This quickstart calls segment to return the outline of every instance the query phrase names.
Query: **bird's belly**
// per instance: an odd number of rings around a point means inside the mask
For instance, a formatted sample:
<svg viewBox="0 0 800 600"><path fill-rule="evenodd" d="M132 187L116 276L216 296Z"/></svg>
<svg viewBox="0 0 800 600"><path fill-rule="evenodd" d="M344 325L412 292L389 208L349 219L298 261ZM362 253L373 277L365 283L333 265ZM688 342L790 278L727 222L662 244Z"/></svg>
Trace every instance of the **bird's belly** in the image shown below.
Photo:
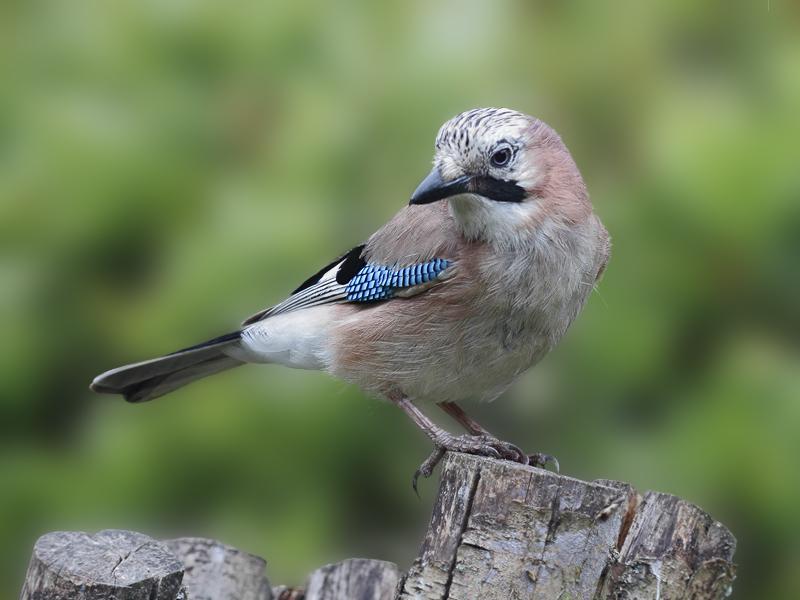
<svg viewBox="0 0 800 600"><path fill-rule="evenodd" d="M437 318L425 321L404 322L403 315L394 313L391 327L345 327L332 364L332 373L378 395L398 392L414 400L438 402L473 399L483 401L493 400L523 372L542 358L551 347L551 339L519 326L509 329L507 320L468 318L453 319ZM365 324L362 314L359 324Z"/></svg>
<svg viewBox="0 0 800 600"><path fill-rule="evenodd" d="M461 341L432 348L431 354L436 353L427 364L421 365L414 376L396 378L397 384L406 395L419 400L437 402L466 400L491 401L501 394L519 375L532 366L547 352L546 345L535 339L526 340L524 345L510 349L498 338L487 337L482 340L460 346Z"/></svg>

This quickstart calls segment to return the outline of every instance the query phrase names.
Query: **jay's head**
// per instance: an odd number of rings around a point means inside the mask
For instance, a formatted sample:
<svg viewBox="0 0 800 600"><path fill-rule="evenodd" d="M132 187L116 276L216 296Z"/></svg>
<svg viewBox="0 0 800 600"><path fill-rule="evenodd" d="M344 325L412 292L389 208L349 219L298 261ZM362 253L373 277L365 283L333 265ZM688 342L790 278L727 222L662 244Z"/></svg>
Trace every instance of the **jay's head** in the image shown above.
<svg viewBox="0 0 800 600"><path fill-rule="evenodd" d="M435 142L434 168L412 195L410 204L426 204L442 200L448 201L453 215L468 237L511 242L530 233L547 222L566 224L582 220L592 211L581 176L569 152L556 132L540 120L509 109L499 108L478 108L459 114L441 127Z"/></svg>

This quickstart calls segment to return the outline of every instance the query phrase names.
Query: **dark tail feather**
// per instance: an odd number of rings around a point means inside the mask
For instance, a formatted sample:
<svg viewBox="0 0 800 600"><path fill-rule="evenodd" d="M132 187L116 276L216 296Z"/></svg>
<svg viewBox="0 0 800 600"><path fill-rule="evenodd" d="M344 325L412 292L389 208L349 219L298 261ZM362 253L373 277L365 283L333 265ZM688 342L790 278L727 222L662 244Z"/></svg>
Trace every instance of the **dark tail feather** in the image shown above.
<svg viewBox="0 0 800 600"><path fill-rule="evenodd" d="M141 402L154 399L196 380L240 365L245 363L225 355L224 349L238 342L241 332L234 332L159 358L120 367L110 370L96 377L90 386L92 390L101 393L122 394L128 402Z"/></svg>

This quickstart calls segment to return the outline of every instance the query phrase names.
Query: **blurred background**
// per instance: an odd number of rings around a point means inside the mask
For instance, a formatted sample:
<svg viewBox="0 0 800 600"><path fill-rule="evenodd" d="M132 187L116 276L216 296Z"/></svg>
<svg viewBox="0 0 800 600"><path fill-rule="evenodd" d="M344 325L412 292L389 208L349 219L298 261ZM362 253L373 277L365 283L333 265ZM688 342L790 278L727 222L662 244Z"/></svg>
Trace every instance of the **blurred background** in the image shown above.
<svg viewBox="0 0 800 600"><path fill-rule="evenodd" d="M431 447L398 411L322 374L271 367L237 369L143 406L89 393L86 385L100 370L164 353L230 330L243 317L271 304L338 254L360 242L397 211L429 168L435 132L445 119L479 105L509 106L541 117L559 131L572 151L614 241L614 256L599 288L561 346L493 405L469 408L496 433L529 449L555 454L569 476L628 480L641 490L658 488L698 503L730 527L739 540L737 598L796 598L800 548L800 109L800 7L787 1L616 3L565 1L234 2L33 0L0 4L0 479L0 598L16 598L34 540L49 529L129 528L160 536L188 534L214 537L267 558L272 582L301 583L311 568L349 556L370 556L409 565L426 525L437 481L424 481L421 502L412 493L409 478Z"/></svg>

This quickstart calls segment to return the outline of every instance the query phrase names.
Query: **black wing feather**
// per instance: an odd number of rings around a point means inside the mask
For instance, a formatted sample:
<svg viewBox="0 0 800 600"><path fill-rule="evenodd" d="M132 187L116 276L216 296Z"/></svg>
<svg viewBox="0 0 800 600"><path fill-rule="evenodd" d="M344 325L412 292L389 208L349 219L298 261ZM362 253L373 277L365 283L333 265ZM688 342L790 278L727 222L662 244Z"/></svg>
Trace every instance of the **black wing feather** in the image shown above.
<svg viewBox="0 0 800 600"><path fill-rule="evenodd" d="M289 297L290 298L318 284L324 275L340 262L341 264L336 274L336 282L343 286L350 281L367 262L361 256L366 244L360 244L323 267L293 290ZM273 311L276 307L269 307L255 314L243 321L242 325L245 326L252 324L261 320Z"/></svg>
<svg viewBox="0 0 800 600"><path fill-rule="evenodd" d="M340 267L336 277L338 283L345 284L366 264L361 256L366 244L361 244L335 259L303 282L302 284L292 291L292 295L304 290L319 282L323 275L345 258L345 263ZM347 268L349 274L346 279L342 280L342 272L349 263L353 263L353 266ZM357 262L361 266L354 267Z"/></svg>

